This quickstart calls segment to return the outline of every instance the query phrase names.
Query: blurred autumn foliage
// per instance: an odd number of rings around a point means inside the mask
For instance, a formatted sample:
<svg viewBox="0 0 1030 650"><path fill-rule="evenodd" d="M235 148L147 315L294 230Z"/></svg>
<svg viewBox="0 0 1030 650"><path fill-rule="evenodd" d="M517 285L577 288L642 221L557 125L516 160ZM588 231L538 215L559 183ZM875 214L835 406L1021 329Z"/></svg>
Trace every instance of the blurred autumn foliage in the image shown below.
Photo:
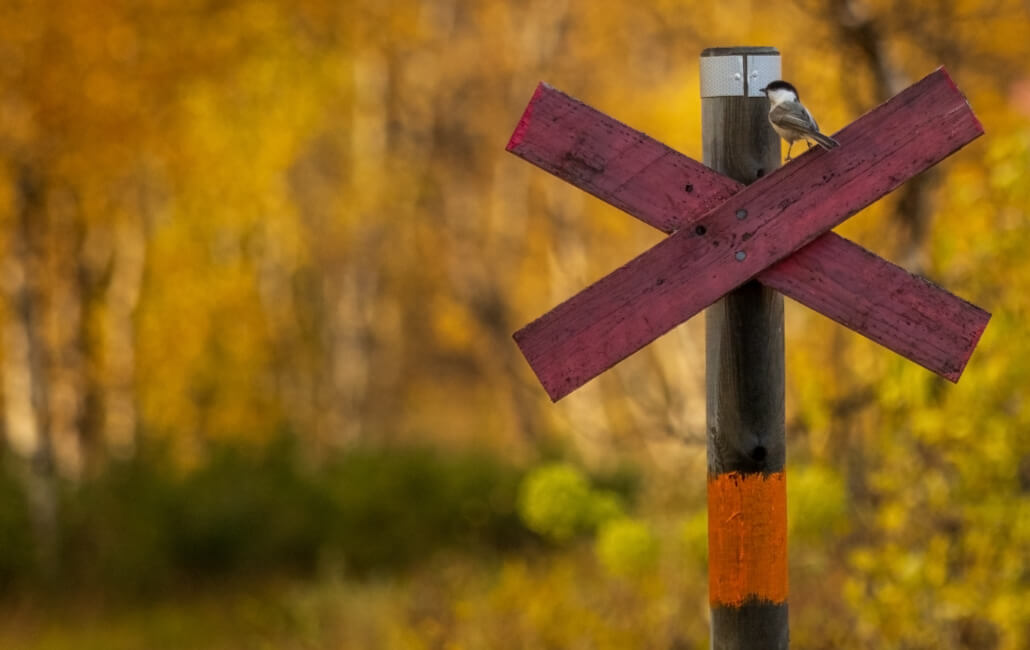
<svg viewBox="0 0 1030 650"><path fill-rule="evenodd" d="M784 71L829 133L943 63L984 122L987 135L844 225L843 234L995 313L961 383L953 386L795 304L787 308L792 639L800 648L1027 648L1030 644L1030 269L1030 77L1025 64L1030 12L1022 0L731 0L719 3L601 1L317 0L6 0L0 8L0 588L0 646L25 648L248 647L517 648L707 648L704 510L703 326L689 322L560 403L551 405L509 339L511 331L660 239L660 234L503 152L505 143L538 81L546 81L696 158L701 157L697 57L709 45L773 45L782 52ZM82 603L55 619L52 599Z"/></svg>

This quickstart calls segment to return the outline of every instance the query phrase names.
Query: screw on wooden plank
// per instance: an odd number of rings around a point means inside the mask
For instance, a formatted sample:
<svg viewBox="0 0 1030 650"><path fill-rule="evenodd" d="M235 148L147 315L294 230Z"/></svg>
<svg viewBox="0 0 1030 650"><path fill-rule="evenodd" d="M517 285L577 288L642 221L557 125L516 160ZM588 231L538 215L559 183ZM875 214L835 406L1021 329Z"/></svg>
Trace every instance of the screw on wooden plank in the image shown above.
<svg viewBox="0 0 1030 650"><path fill-rule="evenodd" d="M789 644L787 589L787 530L786 526L784 328L783 296L753 279L726 294L706 310L706 343L709 595L712 649L787 648ZM780 141L768 122L769 102L759 90L780 76L780 57L776 49L763 47L705 49L700 60L703 160L710 168L747 186L780 166ZM750 211L740 207L733 214L738 222L747 219ZM733 257L740 263L747 259L746 250L738 250Z"/></svg>
<svg viewBox="0 0 1030 650"><path fill-rule="evenodd" d="M767 542L786 539L782 405L782 306L768 288L795 299L953 382L958 380L991 316L987 312L829 232L833 227L982 134L982 127L946 72L941 68L834 135L842 146L832 151L811 150L780 170L763 138L765 116L749 103L754 91L778 73L778 57L772 48L705 50L711 66L726 76L703 76L703 98L721 97L717 103L705 103L705 159L715 171L543 83L539 85L509 141L508 150L672 236L515 333L515 340L550 397L556 401L702 309L721 301L709 314L709 422L721 435L710 436L709 521L724 523L710 527L710 583L715 647L784 647L786 643L786 545ZM708 127L720 104L739 121L758 134L759 144L731 146L739 131L717 140L724 131ZM728 100L723 85L743 87ZM767 341L748 332L765 330ZM764 502L766 510L744 507Z"/></svg>

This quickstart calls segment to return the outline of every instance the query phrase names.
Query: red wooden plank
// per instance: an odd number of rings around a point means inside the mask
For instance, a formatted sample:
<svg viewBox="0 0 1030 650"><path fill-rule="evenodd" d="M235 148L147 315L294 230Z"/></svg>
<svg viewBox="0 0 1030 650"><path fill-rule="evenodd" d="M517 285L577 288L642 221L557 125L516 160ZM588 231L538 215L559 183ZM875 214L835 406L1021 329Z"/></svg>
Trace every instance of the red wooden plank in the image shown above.
<svg viewBox="0 0 1030 650"><path fill-rule="evenodd" d="M957 382L990 319L990 314L976 306L842 238L832 232L827 234L762 272L758 277L765 284L879 343L953 382Z"/></svg>
<svg viewBox="0 0 1030 650"><path fill-rule="evenodd" d="M721 204L744 186L681 154L652 138L541 82L526 109L508 145L507 150L663 231L672 232Z"/></svg>
<svg viewBox="0 0 1030 650"><path fill-rule="evenodd" d="M685 228L516 333L516 341L552 399L558 399L715 301L724 294L809 242L924 169L931 166L982 133L982 128L947 74L940 69L836 134L841 147L832 151L813 150L790 165L764 177L705 215L695 227ZM603 173L605 166L592 159L587 176ZM515 147L523 143L534 116Z"/></svg>

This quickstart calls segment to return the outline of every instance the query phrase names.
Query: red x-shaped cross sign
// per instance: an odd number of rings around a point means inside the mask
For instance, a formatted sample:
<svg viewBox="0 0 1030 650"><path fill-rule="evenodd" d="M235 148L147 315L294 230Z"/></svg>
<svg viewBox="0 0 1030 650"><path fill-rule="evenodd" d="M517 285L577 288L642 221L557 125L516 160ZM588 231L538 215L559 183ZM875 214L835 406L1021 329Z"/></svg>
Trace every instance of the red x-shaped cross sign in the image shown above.
<svg viewBox="0 0 1030 650"><path fill-rule="evenodd" d="M746 187L544 84L537 88L506 149L655 227L674 234L514 334L517 343L551 398L556 401L736 288L754 278L950 380L957 381L990 318L990 314L829 231L841 222L982 134L983 128L946 72L941 68L833 135L842 145L833 151L814 150Z"/></svg>

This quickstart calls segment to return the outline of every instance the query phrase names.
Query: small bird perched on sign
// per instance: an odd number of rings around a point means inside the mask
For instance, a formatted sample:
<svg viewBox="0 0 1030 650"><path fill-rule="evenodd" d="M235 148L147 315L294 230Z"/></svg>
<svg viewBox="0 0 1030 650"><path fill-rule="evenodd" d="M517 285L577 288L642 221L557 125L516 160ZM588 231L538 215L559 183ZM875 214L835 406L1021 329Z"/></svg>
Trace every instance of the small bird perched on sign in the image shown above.
<svg viewBox="0 0 1030 650"><path fill-rule="evenodd" d="M787 162L791 160L790 154L794 142L802 139L815 142L827 150L840 146L837 141L819 132L818 126L811 114L800 101L796 89L788 82L779 79L768 84L762 91L770 101L769 121L781 138L788 142Z"/></svg>

